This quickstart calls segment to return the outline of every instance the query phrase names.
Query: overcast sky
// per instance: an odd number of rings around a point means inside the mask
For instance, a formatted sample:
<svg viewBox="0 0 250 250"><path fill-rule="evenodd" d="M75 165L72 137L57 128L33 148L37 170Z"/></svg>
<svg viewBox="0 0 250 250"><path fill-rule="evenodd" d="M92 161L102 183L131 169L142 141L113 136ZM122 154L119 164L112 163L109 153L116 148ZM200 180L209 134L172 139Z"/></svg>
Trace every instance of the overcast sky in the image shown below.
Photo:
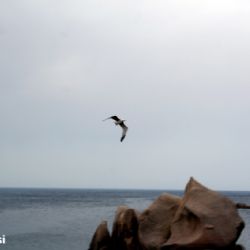
<svg viewBox="0 0 250 250"><path fill-rule="evenodd" d="M9 0L0 2L0 187L49 187L183 189L191 175L210 188L224 190L250 190L250 2L246 0L123 0L35 0ZM124 142L120 143L121 129L115 126L111 120L101 121L110 115L117 115L126 120L129 130Z"/></svg>

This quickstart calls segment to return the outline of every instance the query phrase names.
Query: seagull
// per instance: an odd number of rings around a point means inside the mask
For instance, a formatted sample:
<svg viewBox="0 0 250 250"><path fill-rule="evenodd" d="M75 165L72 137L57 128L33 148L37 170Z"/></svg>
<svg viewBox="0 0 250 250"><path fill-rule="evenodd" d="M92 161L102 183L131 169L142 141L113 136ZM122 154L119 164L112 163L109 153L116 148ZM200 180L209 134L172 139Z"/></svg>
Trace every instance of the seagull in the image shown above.
<svg viewBox="0 0 250 250"><path fill-rule="evenodd" d="M122 136L120 140L122 142L124 139L126 135L128 128L124 123L125 120L122 120L116 116L112 116L110 117L109 117L103 120L104 121L108 120L109 119L113 119L115 121L115 125L120 125L122 129Z"/></svg>

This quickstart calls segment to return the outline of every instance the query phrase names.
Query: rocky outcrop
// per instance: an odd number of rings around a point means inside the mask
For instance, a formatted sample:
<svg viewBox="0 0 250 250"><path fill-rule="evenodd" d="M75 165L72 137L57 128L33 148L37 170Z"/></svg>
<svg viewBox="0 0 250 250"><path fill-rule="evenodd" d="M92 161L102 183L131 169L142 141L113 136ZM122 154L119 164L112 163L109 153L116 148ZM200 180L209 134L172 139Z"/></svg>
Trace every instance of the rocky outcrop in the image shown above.
<svg viewBox="0 0 250 250"><path fill-rule="evenodd" d="M235 244L244 227L244 223L238 213L236 204L226 197L217 192L210 190L192 178L188 182L182 198L168 194L163 194L159 197L144 211L140 215L136 210L123 206L118 208L115 216L111 237L108 231L106 222L101 223L98 227L91 242L89 250L151 250L204 249L244 249Z"/></svg>
<svg viewBox="0 0 250 250"><path fill-rule="evenodd" d="M222 248L226 248L234 245L244 227L244 223L240 217L234 203L229 199L214 191L210 190L191 178L186 187L185 193L180 205L173 219L171 226L171 235L164 245L163 243L162 249L176 249L180 248L191 249L202 249L208 247L212 249Z"/></svg>
<svg viewBox="0 0 250 250"><path fill-rule="evenodd" d="M111 249L111 237L108 230L107 226L107 222L105 221L103 221L97 228L95 233L90 244L89 250L107 250Z"/></svg>
<svg viewBox="0 0 250 250"><path fill-rule="evenodd" d="M236 203L236 208L239 209L250 209L250 205L248 205L244 203Z"/></svg>
<svg viewBox="0 0 250 250"><path fill-rule="evenodd" d="M113 225L112 236L112 245L113 249L126 250L139 250L143 249L140 243L138 235L138 224L139 226L137 212L133 209L129 208L125 206L120 206L122 207L118 207Z"/></svg>
<svg viewBox="0 0 250 250"><path fill-rule="evenodd" d="M152 203L139 217L139 237L141 242L145 247L147 249L159 249L164 242L166 242L170 235L171 234L170 229L173 218L181 202L181 198L179 197L168 194L163 194Z"/></svg>

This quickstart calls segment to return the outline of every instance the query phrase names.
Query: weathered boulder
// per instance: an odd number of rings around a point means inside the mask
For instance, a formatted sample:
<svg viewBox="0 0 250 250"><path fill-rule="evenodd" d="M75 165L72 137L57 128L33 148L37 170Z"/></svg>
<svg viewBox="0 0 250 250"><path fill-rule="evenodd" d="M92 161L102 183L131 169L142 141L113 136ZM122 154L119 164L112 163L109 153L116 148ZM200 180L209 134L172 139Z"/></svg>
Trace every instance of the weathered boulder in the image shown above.
<svg viewBox="0 0 250 250"><path fill-rule="evenodd" d="M237 204L220 194L205 187L192 178L191 178L186 187L183 198L168 194L164 194L159 197L144 211L140 214L135 210L125 206L118 207L113 224L112 236L108 233L107 222L102 222L98 227L94 235L90 244L89 250L172 250L185 249L208 250L220 249L229 250L242 250L245 248L235 244L244 227L244 223L238 213L238 208L250 208L245 204Z"/></svg>
<svg viewBox="0 0 250 250"><path fill-rule="evenodd" d="M107 222L105 221L103 221L97 228L94 234L90 244L89 250L110 250L111 248L111 237L108 230L107 226Z"/></svg>
<svg viewBox="0 0 250 250"><path fill-rule="evenodd" d="M112 234L111 239L112 237L112 246L114 250L140 250L142 249L138 236L138 221L137 212L133 209L129 208L125 206L122 206L118 207L113 225Z"/></svg>
<svg viewBox="0 0 250 250"><path fill-rule="evenodd" d="M235 244L241 232L244 227L244 223L239 215L235 204L229 199L214 191L210 190L191 178L186 187L185 193L180 205L175 215L170 228L171 234L166 243L162 245L162 249L213 249L224 248L228 249Z"/></svg>
<svg viewBox="0 0 250 250"><path fill-rule="evenodd" d="M161 245L169 238L170 234L170 226L172 222L174 216L181 202L181 198L176 196L171 195L166 193L161 195L139 216L139 234L140 242L144 245L146 249L160 249Z"/></svg>

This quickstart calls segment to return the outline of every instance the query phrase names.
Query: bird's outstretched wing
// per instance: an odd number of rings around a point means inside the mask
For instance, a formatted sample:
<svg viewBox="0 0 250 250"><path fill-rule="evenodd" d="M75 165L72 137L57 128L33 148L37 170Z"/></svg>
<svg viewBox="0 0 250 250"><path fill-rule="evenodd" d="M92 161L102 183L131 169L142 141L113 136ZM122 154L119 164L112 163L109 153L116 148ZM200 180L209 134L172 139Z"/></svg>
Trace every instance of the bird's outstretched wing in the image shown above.
<svg viewBox="0 0 250 250"><path fill-rule="evenodd" d="M116 121L117 121L121 120L116 116L112 116L110 117L109 117L103 120L104 121L109 120L107 119L112 119Z"/></svg>
<svg viewBox="0 0 250 250"><path fill-rule="evenodd" d="M124 139L126 135L128 128L123 122L119 125L122 127L122 136L120 140L122 142Z"/></svg>

